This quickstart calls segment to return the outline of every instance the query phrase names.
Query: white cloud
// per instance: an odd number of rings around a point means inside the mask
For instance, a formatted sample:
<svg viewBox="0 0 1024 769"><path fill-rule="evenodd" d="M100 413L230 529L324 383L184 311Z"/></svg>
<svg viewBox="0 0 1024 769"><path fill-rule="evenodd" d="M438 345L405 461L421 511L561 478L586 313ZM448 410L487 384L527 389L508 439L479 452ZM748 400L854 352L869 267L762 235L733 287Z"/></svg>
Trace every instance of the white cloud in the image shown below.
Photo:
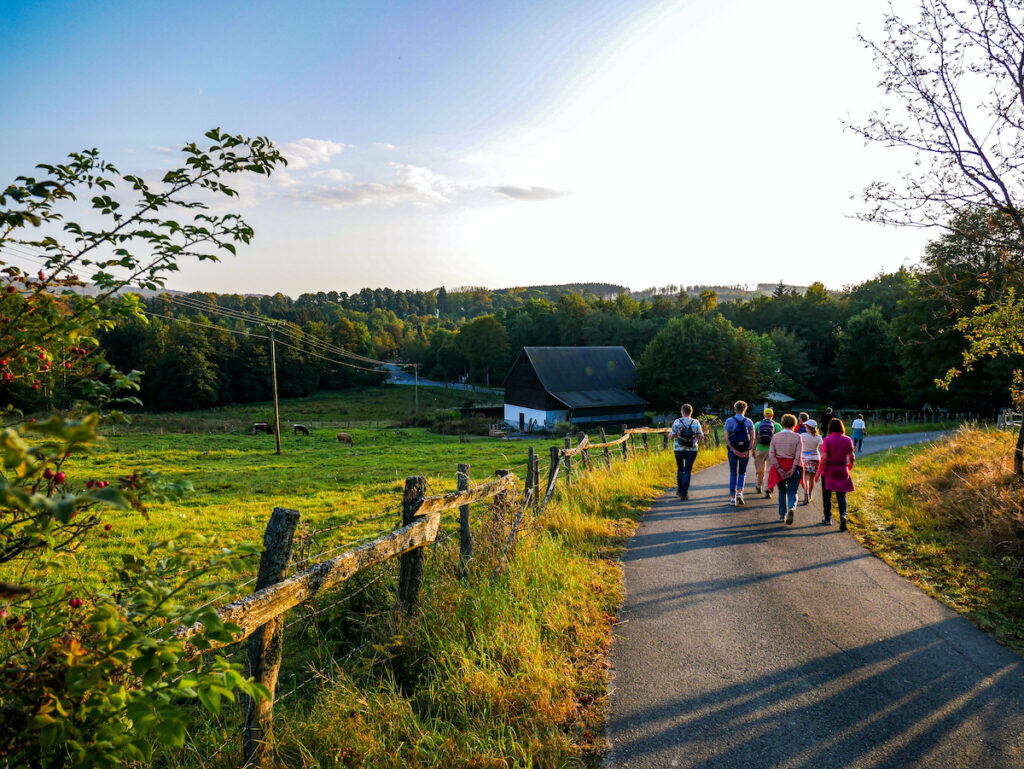
<svg viewBox="0 0 1024 769"><path fill-rule="evenodd" d="M332 169L321 170L313 172L310 176L317 178L322 178L334 182L344 182L348 181L353 177L350 173L341 169L331 168Z"/></svg>
<svg viewBox="0 0 1024 769"><path fill-rule="evenodd" d="M460 162L471 165L481 166L485 164L489 159L487 154L478 151L478 152L469 153L459 158Z"/></svg>
<svg viewBox="0 0 1024 769"><path fill-rule="evenodd" d="M377 148L389 151L395 151L399 149L396 145L386 142L376 142L374 146L378 147Z"/></svg>
<svg viewBox="0 0 1024 769"><path fill-rule="evenodd" d="M288 159L289 167L296 170L306 168L313 165L319 165L330 161L332 157L342 152L345 148L345 144L328 140L305 138L298 141L286 143L279 146L279 150Z"/></svg>
<svg viewBox="0 0 1024 769"><path fill-rule="evenodd" d="M554 190L542 187L533 186L529 187L522 187L510 185L499 185L490 187L490 191L505 197L520 201L542 201L555 199L564 197L572 193L569 192Z"/></svg>

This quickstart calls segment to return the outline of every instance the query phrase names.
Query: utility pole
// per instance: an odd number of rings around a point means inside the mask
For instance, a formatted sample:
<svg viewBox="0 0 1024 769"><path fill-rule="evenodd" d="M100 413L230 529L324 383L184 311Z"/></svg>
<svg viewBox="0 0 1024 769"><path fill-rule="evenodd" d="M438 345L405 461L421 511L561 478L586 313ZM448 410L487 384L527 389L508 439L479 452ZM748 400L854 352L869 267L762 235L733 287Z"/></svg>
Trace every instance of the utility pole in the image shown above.
<svg viewBox="0 0 1024 769"><path fill-rule="evenodd" d="M276 360L276 348L274 327L269 328L270 333L271 351L272 378L274 407L275 429L276 454L281 455L280 422Z"/></svg>

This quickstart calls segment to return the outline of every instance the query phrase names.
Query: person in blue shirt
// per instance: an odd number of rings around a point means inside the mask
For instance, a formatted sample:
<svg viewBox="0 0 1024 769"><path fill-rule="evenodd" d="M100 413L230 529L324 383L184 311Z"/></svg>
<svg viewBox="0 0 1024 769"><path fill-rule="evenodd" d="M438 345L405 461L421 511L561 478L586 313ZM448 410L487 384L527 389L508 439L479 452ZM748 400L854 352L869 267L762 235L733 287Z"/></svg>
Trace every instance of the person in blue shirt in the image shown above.
<svg viewBox="0 0 1024 769"><path fill-rule="evenodd" d="M739 400L734 403L734 415L728 418L725 423L725 437L730 473L730 504L734 506L744 506L743 495L743 490L746 472L751 450L754 445L754 426L752 421L745 416L748 405L745 401Z"/></svg>

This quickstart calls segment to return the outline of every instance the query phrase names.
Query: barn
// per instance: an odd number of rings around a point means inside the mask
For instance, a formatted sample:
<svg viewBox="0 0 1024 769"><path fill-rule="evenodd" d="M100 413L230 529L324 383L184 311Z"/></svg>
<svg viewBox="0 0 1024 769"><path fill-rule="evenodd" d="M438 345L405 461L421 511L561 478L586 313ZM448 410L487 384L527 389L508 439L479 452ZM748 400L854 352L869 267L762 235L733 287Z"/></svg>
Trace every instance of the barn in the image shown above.
<svg viewBox="0 0 1024 769"><path fill-rule="evenodd" d="M624 347L523 347L503 385L505 393L504 420L523 431L550 428L560 421L566 421L583 427L635 425L643 424L646 401L635 393L635 365Z"/></svg>

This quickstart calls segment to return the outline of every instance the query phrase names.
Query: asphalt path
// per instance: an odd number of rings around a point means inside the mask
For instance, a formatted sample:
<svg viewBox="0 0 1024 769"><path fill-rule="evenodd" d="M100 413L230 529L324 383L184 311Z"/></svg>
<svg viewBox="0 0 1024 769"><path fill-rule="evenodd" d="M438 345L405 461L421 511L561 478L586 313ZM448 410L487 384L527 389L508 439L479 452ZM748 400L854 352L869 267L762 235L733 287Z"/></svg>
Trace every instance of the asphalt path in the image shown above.
<svg viewBox="0 0 1024 769"><path fill-rule="evenodd" d="M503 388L488 388L467 383L450 382L451 383L419 377L418 383L413 371L399 364L387 363L382 367L390 372L391 376L389 383L397 385L411 386L416 385L438 387L455 390L462 390L495 394L503 394Z"/></svg>
<svg viewBox="0 0 1024 769"><path fill-rule="evenodd" d="M906 581L836 526L822 527L820 501L797 508L793 526L777 523L777 501L755 498L752 460L742 509L728 506L728 468L723 463L695 475L686 503L669 493L651 507L624 555L626 597L612 650L613 673L607 730L612 749L605 763L608 767L687 767L705 769L848 768L915 767L993 769L1024 767L1024 660ZM930 435L869 437L864 450L902 446Z"/></svg>

